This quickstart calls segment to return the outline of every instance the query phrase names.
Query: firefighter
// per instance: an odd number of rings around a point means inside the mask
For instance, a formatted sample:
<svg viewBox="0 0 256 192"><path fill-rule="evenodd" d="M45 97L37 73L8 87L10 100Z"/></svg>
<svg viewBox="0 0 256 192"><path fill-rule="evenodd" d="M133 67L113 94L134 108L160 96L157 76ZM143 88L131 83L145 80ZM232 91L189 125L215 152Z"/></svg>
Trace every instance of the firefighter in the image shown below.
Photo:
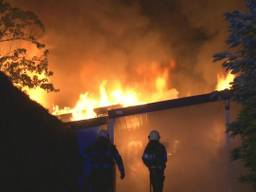
<svg viewBox="0 0 256 192"><path fill-rule="evenodd" d="M114 164L116 163L118 167L120 174L120 179L124 179L125 175L125 171L122 159L118 151L115 146L111 143L108 132L105 130L100 130L98 133L95 143L90 147L86 150L86 152L90 159L92 168L91 171L91 176L92 192L113 192L114 190Z"/></svg>
<svg viewBox="0 0 256 192"><path fill-rule="evenodd" d="M142 159L145 165L148 167L150 175L150 191L151 189L151 185L153 188L153 192L162 192L163 190L163 185L165 176L164 175L164 171L166 166L167 158L167 154L165 146L159 142L160 138L160 135L158 131L154 130L152 131L151 131L148 137L149 141L149 142L146 147L143 154Z"/></svg>

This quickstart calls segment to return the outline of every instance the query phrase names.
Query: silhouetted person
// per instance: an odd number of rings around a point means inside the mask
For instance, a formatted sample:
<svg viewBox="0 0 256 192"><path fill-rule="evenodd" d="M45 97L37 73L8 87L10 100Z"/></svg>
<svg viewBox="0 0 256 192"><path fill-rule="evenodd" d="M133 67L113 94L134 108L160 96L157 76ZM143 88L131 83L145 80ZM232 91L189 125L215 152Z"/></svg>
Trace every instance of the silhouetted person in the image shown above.
<svg viewBox="0 0 256 192"><path fill-rule="evenodd" d="M148 137L149 138L149 142L146 147L143 154L142 159L144 163L148 168L150 173L150 188L153 187L153 192L162 192L163 190L163 185L165 176L164 175L164 171L166 166L167 158L167 154L166 149L163 144L159 143L160 137L159 132L154 130L152 131L151 131Z"/></svg>
<svg viewBox="0 0 256 192"><path fill-rule="evenodd" d="M118 167L120 173L120 177L122 180L125 176L125 171L122 159L118 151L114 145L111 142L107 131L103 130L100 130L97 137L96 142L86 150L86 154L90 160L91 168L91 176L90 176L92 187L92 191L95 192L112 192L114 191L113 187L114 181L114 164L116 163Z"/></svg>

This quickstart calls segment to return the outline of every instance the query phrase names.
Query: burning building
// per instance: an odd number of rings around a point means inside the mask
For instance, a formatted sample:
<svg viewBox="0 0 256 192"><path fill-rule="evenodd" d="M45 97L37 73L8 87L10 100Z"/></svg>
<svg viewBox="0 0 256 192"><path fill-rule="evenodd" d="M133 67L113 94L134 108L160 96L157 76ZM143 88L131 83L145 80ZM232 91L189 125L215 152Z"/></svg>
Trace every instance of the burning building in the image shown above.
<svg viewBox="0 0 256 192"><path fill-rule="evenodd" d="M186 0L163 0L159 3L153 0L128 1L124 0L103 0L93 1L87 0L67 1L57 1L11 0L17 5L33 10L44 19L48 32L44 40L51 50L50 60L51 66L56 75L53 81L61 91L50 99L40 90L28 91L30 97L42 104L55 115L60 117L76 131L80 149L80 154L90 144L94 141L97 130L103 127L108 129L114 142L120 150L123 156L127 170L127 179L123 182L117 181L117 189L126 192L132 186L134 191L148 191L148 178L146 170L141 161L142 151L147 141L147 135L150 130L155 129L159 130L162 136L162 140L168 149L169 158L168 162L165 189L176 191L249 191L235 181L239 174L238 165L229 161L230 150L233 144L225 133L227 123L234 117L238 110L235 104L231 103L231 119L221 93L200 95L212 91L216 83L216 74L220 67L209 62L214 52L222 50L226 27L223 20L223 12L240 6L241 1L231 2L219 0L209 2L198 0L198 4L191 4ZM219 83L216 89L221 90L228 87L234 77L228 73L227 77L218 76ZM51 110L52 104L58 104Z"/></svg>
<svg viewBox="0 0 256 192"><path fill-rule="evenodd" d="M154 129L158 130L161 135L161 139L168 151L168 162L166 170L165 191L194 191L225 192L230 191L234 192L251 191L250 186L242 184L238 181L239 175L244 171L239 162L232 162L230 155L232 148L238 144L238 141L229 137L226 133L226 126L231 120L235 118L239 109L239 105L229 101L228 92L224 91L201 95L170 100L123 108L111 109L107 111L107 116L81 121L70 122L67 124L76 129L81 154L86 147L94 141L97 131L102 128L108 129L112 140L118 148L124 160L127 176L124 181L116 180L116 190L127 192L131 190L137 192L149 190L149 181L147 169L143 164L141 158L144 148L147 142L147 136L150 131Z"/></svg>
<svg viewBox="0 0 256 192"><path fill-rule="evenodd" d="M147 142L147 136L150 130L155 129L159 130L161 134L161 139L168 151L168 161L166 173L165 191L206 191L213 192L218 191L223 192L232 191L237 192L250 191L249 186L239 183L237 179L243 170L239 163L230 161L230 151L237 142L226 135L226 124L235 117L240 107L230 101L225 92L215 92L207 94L127 107L113 106L109 108L98 109L100 115L96 118L78 121L72 121L65 124L72 129L64 128L63 124L39 105L33 102L4 78L2 86L6 81L9 89L2 91L0 95L4 102L5 113L1 119L2 127L7 133L8 138L12 138L7 152L12 154L4 157L9 159L7 174L9 178L8 182L22 183L19 187L26 189L41 187L41 190L45 189L59 191L68 186L71 182L70 178L74 178L74 169L78 168L72 164L77 155L73 140L73 130L75 131L80 155L82 155L85 148L94 142L98 130L103 128L108 130L112 140L117 146L124 160L127 176L124 181L116 180L116 190L127 192L131 190L137 192L149 190L148 173L141 160L142 152ZM87 163L83 162L83 173L80 177L81 185L79 189L83 190L83 177L87 170ZM38 178L44 178L43 185ZM49 165L53 165L55 169L52 169ZM36 182L31 184L31 179ZM13 121L16 117L19 121ZM63 184L63 178L67 180ZM22 181L29 178L29 181ZM66 178L61 174L65 174Z"/></svg>

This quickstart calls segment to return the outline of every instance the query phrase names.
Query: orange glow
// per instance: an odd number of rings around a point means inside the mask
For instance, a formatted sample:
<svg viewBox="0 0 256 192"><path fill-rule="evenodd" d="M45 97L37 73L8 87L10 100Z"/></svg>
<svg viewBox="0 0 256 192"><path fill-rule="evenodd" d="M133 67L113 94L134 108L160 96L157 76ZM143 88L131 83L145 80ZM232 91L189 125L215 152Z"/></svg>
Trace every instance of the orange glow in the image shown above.
<svg viewBox="0 0 256 192"><path fill-rule="evenodd" d="M166 82L164 78L162 77L158 77L156 80L156 86L157 90L163 90L166 86Z"/></svg>
<svg viewBox="0 0 256 192"><path fill-rule="evenodd" d="M83 93L85 94L81 94L76 104L73 108L67 107L62 108L61 110L58 105L54 105L52 114L55 115L61 115L71 113L72 115L71 119L70 120L74 121L84 119L86 118L87 119L96 117L96 112L95 114L94 109L97 105L97 100L88 97L88 93Z"/></svg>
<svg viewBox="0 0 256 192"><path fill-rule="evenodd" d="M163 100L167 100L177 98L179 94L177 90L173 88L169 88L170 76L170 70L175 67L174 63L170 63L172 65L164 67L153 63L148 65L143 64L134 69L136 71L134 76L130 77L134 79L130 81L118 80L101 80L98 85L96 83L95 87L98 87L98 92L92 92L88 91L80 93L79 97L73 106L67 106L61 107L55 104L53 106L51 113L56 116L63 115L69 117L64 114L70 114L70 119L65 120L75 121L93 118L98 117L94 110L95 108L99 108L113 106L118 106L125 107L139 105ZM39 88L35 89L29 89L25 90L31 99L36 101L45 107L49 107L49 104L47 100L47 93Z"/></svg>
<svg viewBox="0 0 256 192"><path fill-rule="evenodd" d="M25 48L27 51L25 55L24 56L28 59L34 60L33 59L33 57L41 58L44 49L38 49L35 45L30 42L25 41L21 40L16 40L18 41L13 41L1 42L0 53L0 54L5 55L12 53L12 51L18 48ZM22 87L21 90L27 94L31 100L35 101L40 104L45 108L49 107L49 105L47 97L47 92L43 89L39 87L31 88L27 87L23 87L18 84L13 83L15 86ZM35 75L40 79L42 79L46 77L44 73L38 74L37 72L28 70L27 70L22 65L20 69L21 73L26 73L31 79ZM6 71L5 67L1 70ZM37 62L35 62L35 65L37 65ZM8 76L8 71L7 74Z"/></svg>
<svg viewBox="0 0 256 192"><path fill-rule="evenodd" d="M37 102L43 106L46 107L48 106L47 96L47 92L41 88L40 87L30 88L27 87L23 88L23 91L28 95L30 99ZM45 78L45 75L43 74L36 74L40 79L43 78ZM32 78L35 74L33 73L28 73L28 75Z"/></svg>
<svg viewBox="0 0 256 192"><path fill-rule="evenodd" d="M230 84L234 81L235 75L231 74L231 73L230 71L227 75L217 74L217 83L216 90L219 91L227 89L230 89L232 85Z"/></svg>
<svg viewBox="0 0 256 192"><path fill-rule="evenodd" d="M25 89L26 93L27 93L31 100L33 100L37 102L43 106L46 107L48 103L47 102L47 98L46 100L47 94L47 92L40 88L35 88L31 89Z"/></svg>
<svg viewBox="0 0 256 192"><path fill-rule="evenodd" d="M98 96L94 96L96 95L88 92L81 94L78 100L73 108L68 107L64 107L62 110L59 106L55 106L52 113L55 115L59 115L67 113L71 113L72 115L71 121L93 118L97 116L93 109L100 107L104 107L118 104L125 107L143 104L150 102L154 102L162 100L177 98L179 92L175 89L168 89L167 84L168 76L166 72L161 75L159 75L152 81L156 83L153 86L153 90L149 91L145 91L145 89L141 88L136 89L129 86L124 86L120 81L114 82L115 83L104 80L100 83L98 90L99 90Z"/></svg>
<svg viewBox="0 0 256 192"><path fill-rule="evenodd" d="M133 140L129 142L128 145L129 150L135 151L133 150L140 151L143 147L143 143L141 141L135 140Z"/></svg>

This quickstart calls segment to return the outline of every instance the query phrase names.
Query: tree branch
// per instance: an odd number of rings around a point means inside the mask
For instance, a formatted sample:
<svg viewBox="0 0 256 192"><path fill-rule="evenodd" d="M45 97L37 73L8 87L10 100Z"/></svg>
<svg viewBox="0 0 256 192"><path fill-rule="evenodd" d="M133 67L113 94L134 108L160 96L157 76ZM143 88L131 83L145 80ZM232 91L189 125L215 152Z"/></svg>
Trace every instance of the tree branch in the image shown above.
<svg viewBox="0 0 256 192"><path fill-rule="evenodd" d="M0 40L0 43L4 42L15 41L21 40L24 41L28 41L32 42L33 41L27 38L9 38L11 39L6 39Z"/></svg>

